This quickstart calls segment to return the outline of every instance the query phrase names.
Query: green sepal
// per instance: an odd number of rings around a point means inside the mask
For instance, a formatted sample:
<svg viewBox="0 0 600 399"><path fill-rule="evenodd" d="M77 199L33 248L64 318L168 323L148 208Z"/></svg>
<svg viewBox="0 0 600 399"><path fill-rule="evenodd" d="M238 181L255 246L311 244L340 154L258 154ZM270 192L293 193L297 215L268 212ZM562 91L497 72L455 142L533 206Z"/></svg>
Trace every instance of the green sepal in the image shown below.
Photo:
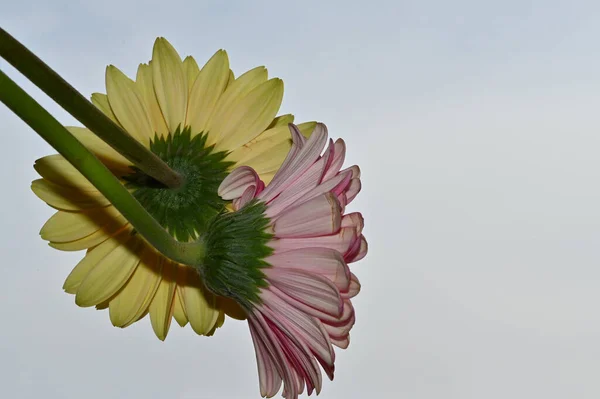
<svg viewBox="0 0 600 399"><path fill-rule="evenodd" d="M270 221L265 215L266 205L262 202L254 200L236 212L222 213L212 221L203 237L206 247L206 255L203 266L198 269L207 287L216 294L232 298L246 310L252 309L253 304L260 303L259 288L268 286L262 269L270 266L264 259L272 254L273 250L267 245L274 235L267 233Z"/></svg>

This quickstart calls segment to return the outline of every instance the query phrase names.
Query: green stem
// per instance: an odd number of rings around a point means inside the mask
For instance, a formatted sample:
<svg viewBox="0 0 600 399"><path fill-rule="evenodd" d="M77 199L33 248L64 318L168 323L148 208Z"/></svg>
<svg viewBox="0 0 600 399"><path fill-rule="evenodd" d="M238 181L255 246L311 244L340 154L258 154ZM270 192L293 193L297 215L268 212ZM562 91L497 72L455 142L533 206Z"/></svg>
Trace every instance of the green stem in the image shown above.
<svg viewBox="0 0 600 399"><path fill-rule="evenodd" d="M0 70L0 100L24 121L64 157L94 185L153 247L168 258L176 262L192 266L199 267L205 257L205 245L203 241L197 241L189 243L183 243L176 240L159 224L104 165L63 126L4 73Z"/></svg>
<svg viewBox="0 0 600 399"><path fill-rule="evenodd" d="M171 188L176 188L182 185L182 177L158 157L115 123L90 102L33 53L0 27L0 55L79 121L145 173Z"/></svg>

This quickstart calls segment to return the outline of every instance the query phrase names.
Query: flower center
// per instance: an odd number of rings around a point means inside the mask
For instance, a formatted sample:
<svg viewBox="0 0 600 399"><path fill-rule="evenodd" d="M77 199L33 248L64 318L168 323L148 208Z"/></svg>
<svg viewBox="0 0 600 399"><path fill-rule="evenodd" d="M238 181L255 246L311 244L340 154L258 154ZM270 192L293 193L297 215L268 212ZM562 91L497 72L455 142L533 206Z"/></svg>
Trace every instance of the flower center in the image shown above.
<svg viewBox="0 0 600 399"><path fill-rule="evenodd" d="M150 150L176 171L182 175L184 183L176 189L169 188L135 168L133 173L124 177L133 195L156 220L176 239L184 242L193 240L206 231L207 224L220 212L224 209L225 203L217 193L218 186L226 176L228 169L233 163L225 161L226 152L214 152L214 146L206 146L206 134L201 133L192 137L190 128L179 129L165 137L155 136L150 143Z"/></svg>

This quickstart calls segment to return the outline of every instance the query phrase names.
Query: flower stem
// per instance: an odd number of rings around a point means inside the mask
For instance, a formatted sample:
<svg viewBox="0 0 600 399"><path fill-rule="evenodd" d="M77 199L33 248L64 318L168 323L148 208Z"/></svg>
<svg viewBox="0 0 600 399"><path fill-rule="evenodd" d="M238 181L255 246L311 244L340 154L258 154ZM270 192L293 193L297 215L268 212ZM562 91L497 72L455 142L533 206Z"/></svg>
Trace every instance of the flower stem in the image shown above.
<svg viewBox="0 0 600 399"><path fill-rule="evenodd" d="M145 173L170 188L178 188L183 182L182 176L171 168L157 156L145 147L105 115L39 58L4 30L0 27L0 55L79 121Z"/></svg>
<svg viewBox="0 0 600 399"><path fill-rule="evenodd" d="M178 242L160 225L105 166L61 124L5 74L0 70L0 100L24 121L64 157L94 185L153 247L165 256L173 261L198 268L203 261L205 253L205 243L200 240L188 243Z"/></svg>

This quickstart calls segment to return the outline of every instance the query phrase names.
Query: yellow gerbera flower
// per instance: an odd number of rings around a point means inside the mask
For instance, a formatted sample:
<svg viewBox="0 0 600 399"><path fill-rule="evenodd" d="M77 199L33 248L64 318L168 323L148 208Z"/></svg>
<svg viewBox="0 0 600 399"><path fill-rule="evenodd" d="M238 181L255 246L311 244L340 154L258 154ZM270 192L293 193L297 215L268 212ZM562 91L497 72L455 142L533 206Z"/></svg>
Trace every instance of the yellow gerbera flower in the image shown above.
<svg viewBox="0 0 600 399"><path fill-rule="evenodd" d="M164 187L135 168L123 157L85 128L69 127L70 131L105 163L127 186L142 205L175 237L182 241L192 240L202 233L205 223L226 205L217 194L217 188L229 171L240 165L251 166L267 184L281 164L291 146L288 124L294 121L292 115L276 116L282 102L283 84L279 78L269 79L265 67L254 68L235 79L225 51L219 49L201 70L191 56L182 61L174 48L162 37L154 43L152 61L139 65L135 82L112 65L106 69L106 94L93 93L92 101L99 109L186 178L186 184L175 190ZM225 313L239 318L244 316L231 301L215 296L207 291L195 270L166 259L142 240L125 218L74 168L61 155L51 155L36 161L35 168L43 178L32 182L33 192L57 211L42 228L41 235L54 248L67 251L87 250L86 254L69 275L64 284L65 291L75 295L75 302L82 307L108 308L111 322L118 327L127 327L149 313L154 333L162 340L166 338L172 317L183 327L188 323L197 334L210 335L224 322ZM314 122L298 125L304 135L309 136L315 126Z"/></svg>

